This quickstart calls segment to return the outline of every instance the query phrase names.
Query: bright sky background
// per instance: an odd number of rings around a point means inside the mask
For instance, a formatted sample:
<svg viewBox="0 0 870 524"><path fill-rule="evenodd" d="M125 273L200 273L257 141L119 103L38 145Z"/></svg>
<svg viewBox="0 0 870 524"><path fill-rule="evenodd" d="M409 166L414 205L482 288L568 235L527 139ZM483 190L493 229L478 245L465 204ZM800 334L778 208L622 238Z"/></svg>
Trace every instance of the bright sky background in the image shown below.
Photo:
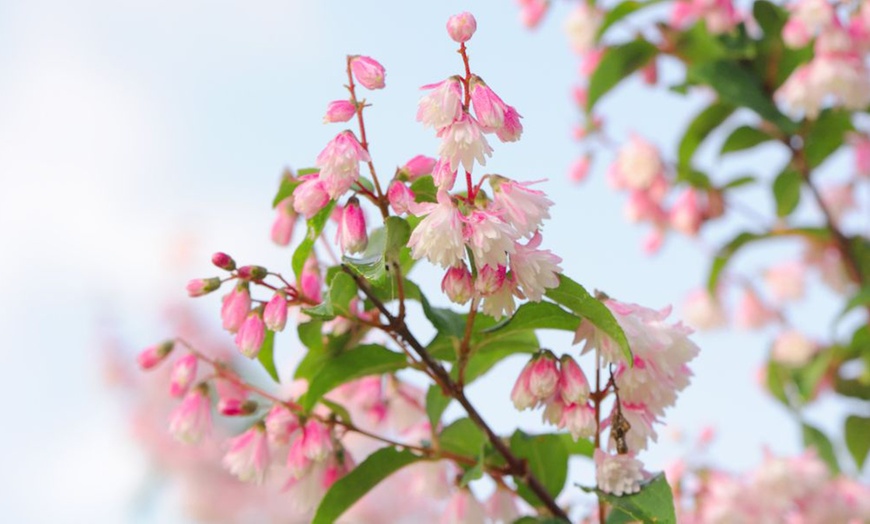
<svg viewBox="0 0 870 524"><path fill-rule="evenodd" d="M480 28L471 43L472 68L524 116L525 133L519 144L498 144L486 170L522 180L549 179L542 187L556 202L554 218L545 228L545 246L562 255L567 275L618 298L654 307L675 304L704 278L703 252L685 240L670 238L659 257L646 259L639 248L645 231L622 221L623 198L605 187L602 161L586 185L570 185L565 172L580 150L570 137L576 114L569 95L577 70L560 25L567 8L562 2L537 34L521 28L513 2L382 2L100 0L0 2L0 275L0 331L6 336L0 350L6 426L0 437L0 512L8 522L138 522L132 500L144 481L148 467L128 436L122 401L101 382L101 336L108 321L134 347L145 346L170 334L155 330L162 305L183 298L187 278L213 275L208 256L220 249L243 261L288 268L289 252L270 245L271 199L283 166L306 167L340 127L320 124L328 101L344 96L344 55L366 53L387 67L387 89L367 96L374 105L367 114L373 157L383 173L419 153L435 155L437 140L413 120L420 87L458 72L461 64L443 27L449 14L472 8ZM718 464L743 469L759 461L763 445L782 453L799 450L798 434L783 410L761 394L752 381L766 351L761 338L738 334L697 335L703 353L692 365L697 376L667 420L693 437L707 424L723 428L711 450ZM673 96L654 96L632 84L602 105L617 138L634 129L666 146L680 133L692 106ZM539 413L518 415L509 404L508 390L473 390L477 403L499 429L535 425ZM660 445L643 457L651 469L659 469L680 453L664 427ZM523 360L514 358L496 370L496 380L511 384ZM218 296L197 303L203 315L218 316ZM423 271L416 278L433 284L436 273Z"/></svg>

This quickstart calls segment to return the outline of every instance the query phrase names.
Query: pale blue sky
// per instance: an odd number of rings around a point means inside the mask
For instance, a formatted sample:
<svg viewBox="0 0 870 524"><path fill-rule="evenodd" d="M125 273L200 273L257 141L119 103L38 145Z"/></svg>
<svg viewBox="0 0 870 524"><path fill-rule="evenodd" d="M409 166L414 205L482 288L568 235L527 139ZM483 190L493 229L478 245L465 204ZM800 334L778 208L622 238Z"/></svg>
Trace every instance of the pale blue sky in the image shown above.
<svg viewBox="0 0 870 524"><path fill-rule="evenodd" d="M553 220L545 227L545 245L564 257L565 272L588 287L601 289L620 299L655 307L676 304L705 277L704 253L685 240L670 237L661 255L648 260L639 249L645 231L622 221L623 198L605 186L602 161L587 184L574 187L565 174L580 149L569 137L576 118L570 94L577 68L561 29L564 3L536 34L522 28L513 2L304 2L300 0L218 1L0 0L0 246L0 297L0 331L7 337L0 350L7 425L1 436L0 510L12 522L119 522L133 518L130 501L148 469L127 437L122 402L100 383L100 326L108 318L133 346L144 346L168 334L156 331L160 308L167 300L182 299L187 278L212 275L208 255L222 249L243 260L285 268L290 254L269 244L270 202L282 166L306 167L340 127L321 125L324 106L343 95L345 54L369 54L387 66L387 89L371 94L367 122L374 160L384 173L419 153L434 155L438 145L432 133L413 121L420 86L459 72L461 63L443 27L449 14L472 9L480 28L470 44L472 69L524 116L525 133L519 144L498 144L486 170L522 180L549 179L542 187L556 202ZM703 353L692 365L697 376L667 420L692 436L708 423L723 428L712 450L718 463L742 469L758 462L763 445L780 452L798 451L797 433L782 410L760 393L752 380L766 350L760 338L737 333L696 336ZM617 138L634 129L662 145L672 144L696 103L647 92L632 83L601 105ZM494 391L494 382L511 383L523 361L514 358L495 370L496 379L473 390L475 400L498 429L535 425L539 414L517 414L510 405L507 390ZM664 428L660 445L644 456L651 468L659 468L679 453ZM778 165L774 151L727 168L731 174L761 164ZM218 315L216 296L197 303L203 315ZM416 279L432 285L440 275L423 270ZM553 349L567 349L565 337L546 339ZM186 263L171 254L180 245L188 246Z"/></svg>

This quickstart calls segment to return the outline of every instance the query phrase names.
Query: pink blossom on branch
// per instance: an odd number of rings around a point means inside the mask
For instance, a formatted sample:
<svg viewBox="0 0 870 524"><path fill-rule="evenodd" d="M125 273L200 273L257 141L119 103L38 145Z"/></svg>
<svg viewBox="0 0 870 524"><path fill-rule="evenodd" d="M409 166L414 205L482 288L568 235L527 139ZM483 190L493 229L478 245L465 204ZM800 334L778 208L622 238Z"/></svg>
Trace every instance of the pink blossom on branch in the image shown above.
<svg viewBox="0 0 870 524"><path fill-rule="evenodd" d="M351 101L347 100L337 100L329 103L323 121L325 123L348 122L356 113L357 109Z"/></svg>
<svg viewBox="0 0 870 524"><path fill-rule="evenodd" d="M229 449L223 460L223 465L243 482L254 482L258 484L263 483L270 460L269 447L265 427L259 422L237 437L230 440Z"/></svg>
<svg viewBox="0 0 870 524"><path fill-rule="evenodd" d="M359 177L359 162L370 162L370 156L351 131L343 131L336 136L321 152L317 157L316 164L320 169L318 177L323 184L323 189L333 199L337 199L347 191Z"/></svg>
<svg viewBox="0 0 870 524"><path fill-rule="evenodd" d="M438 83L426 85L420 88L431 91L419 100L416 119L426 127L432 127L439 130L448 126L462 117L462 85L459 77L454 76Z"/></svg>
<svg viewBox="0 0 870 524"><path fill-rule="evenodd" d="M413 259L427 258L431 262L445 268L457 265L462 261L465 255L465 244L463 238L463 218L446 191L439 191L437 195L438 204L421 204L419 212L426 215L411 234L408 243Z"/></svg>
<svg viewBox="0 0 870 524"><path fill-rule="evenodd" d="M466 171L471 172L475 161L481 165L486 165L486 156L491 156L492 150L485 137L479 123L467 113L463 112L460 117L447 126L439 129L437 136L442 139L439 148L439 156L449 162L450 170L456 170L461 164Z"/></svg>
<svg viewBox="0 0 870 524"><path fill-rule="evenodd" d="M172 413L169 422L169 430L176 439L188 444L195 444L211 431L211 408L208 396L208 385L200 384L188 393Z"/></svg>
<svg viewBox="0 0 870 524"><path fill-rule="evenodd" d="M370 57L357 55L351 58L350 66L354 77L358 82L368 89L373 90L385 88L385 69L380 63Z"/></svg>
<svg viewBox="0 0 870 524"><path fill-rule="evenodd" d="M448 20L447 25L447 30L450 37L457 43L463 43L471 39L476 30L477 26L475 17L470 12L464 12L459 14L451 16Z"/></svg>

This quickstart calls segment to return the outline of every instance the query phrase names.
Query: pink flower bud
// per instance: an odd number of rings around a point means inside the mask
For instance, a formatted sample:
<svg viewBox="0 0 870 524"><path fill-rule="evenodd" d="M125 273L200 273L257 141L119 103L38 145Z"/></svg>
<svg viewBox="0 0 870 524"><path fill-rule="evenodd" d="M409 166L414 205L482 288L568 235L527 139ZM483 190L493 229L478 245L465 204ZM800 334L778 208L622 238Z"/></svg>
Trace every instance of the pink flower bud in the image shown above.
<svg viewBox="0 0 870 524"><path fill-rule="evenodd" d="M383 66L372 58L365 56L354 56L351 60L351 69L354 76L358 82L368 89L372 90L385 88L385 70Z"/></svg>
<svg viewBox="0 0 870 524"><path fill-rule="evenodd" d="M413 191L402 182L395 179L388 189L387 195L392 209L396 215L401 215L409 212L411 206L415 201Z"/></svg>
<svg viewBox="0 0 870 524"><path fill-rule="evenodd" d="M327 111L323 119L323 123L328 123L347 122L355 115L357 110L353 103L347 100L337 100L329 103L327 109Z"/></svg>
<svg viewBox="0 0 870 524"><path fill-rule="evenodd" d="M460 265L449 268L444 277L441 284L442 291L446 294L451 301L457 304L464 304L471 299L474 291L471 273L465 264L461 263Z"/></svg>
<svg viewBox="0 0 870 524"><path fill-rule="evenodd" d="M456 170L451 168L449 159L439 159L433 169L433 181L437 188L447 191L453 188L457 174Z"/></svg>
<svg viewBox="0 0 870 524"><path fill-rule="evenodd" d="M368 244L368 238L366 228L365 216L356 197L351 197L342 212L337 234L340 247L343 253L358 253L364 251Z"/></svg>
<svg viewBox="0 0 870 524"><path fill-rule="evenodd" d="M311 419L304 425L302 438L303 453L310 459L318 462L327 458L332 450L332 443L329 429L316 419Z"/></svg>
<svg viewBox="0 0 870 524"><path fill-rule="evenodd" d="M490 295L497 292L504 284L506 276L506 267L502 265L494 266L486 265L478 269L478 275L475 284L475 289L480 295L485 296Z"/></svg>
<svg viewBox="0 0 870 524"><path fill-rule="evenodd" d="M315 257L311 256L306 262L303 268L300 278L299 286L303 296L317 303L322 302L322 288L323 284L318 263Z"/></svg>
<svg viewBox="0 0 870 524"><path fill-rule="evenodd" d="M222 462L225 467L234 475L244 482L255 481L258 485L263 481L270 461L267 437L263 423L258 423L237 437L230 440L229 449Z"/></svg>
<svg viewBox="0 0 870 524"><path fill-rule="evenodd" d="M265 324L268 329L276 332L281 331L285 328L287 317L287 301L283 293L280 292L275 294L265 307L263 315L263 319Z"/></svg>
<svg viewBox="0 0 870 524"><path fill-rule="evenodd" d="M579 183L586 179L588 175L590 167L590 157L585 155L579 158L571 165L569 173L569 179L575 183Z"/></svg>
<svg viewBox="0 0 870 524"><path fill-rule="evenodd" d="M671 209L669 215L670 224L676 230L688 236L693 236L697 234L703 222L703 211L698 201L698 195L696 190L688 188L678 196Z"/></svg>
<svg viewBox="0 0 870 524"><path fill-rule="evenodd" d="M170 387L170 395L174 397L181 397L187 392L196 375L198 359L195 354L187 354L175 361L171 370Z"/></svg>
<svg viewBox="0 0 870 524"><path fill-rule="evenodd" d="M859 177L870 178L870 138L862 135L858 135L851 141L854 149L854 160L855 172ZM866 12L870 13L870 8L868 8Z"/></svg>
<svg viewBox="0 0 870 524"><path fill-rule="evenodd" d="M186 288L189 297L197 297L205 295L219 288L221 284L221 280L218 278L209 278L205 279L194 279L188 282Z"/></svg>
<svg viewBox="0 0 870 524"><path fill-rule="evenodd" d="M298 417L286 407L276 404L270 410L265 419L265 424L267 432L271 440L276 443L283 444L289 443L290 437L300 426Z"/></svg>
<svg viewBox="0 0 870 524"><path fill-rule="evenodd" d="M744 329L758 329L770 322L775 321L777 317L776 313L766 306L755 292L751 289L746 288L738 304L734 314L734 321L737 326Z"/></svg>
<svg viewBox="0 0 870 524"><path fill-rule="evenodd" d="M474 16L468 12L464 12L459 14L451 16L448 20L447 25L447 30L449 35L455 42L460 43L468 41L473 35L477 28Z"/></svg>
<svg viewBox="0 0 870 524"><path fill-rule="evenodd" d="M481 125L487 130L497 130L503 127L507 106L498 95L477 76L473 75L470 82L471 96L471 102L476 116Z"/></svg>
<svg viewBox="0 0 870 524"><path fill-rule="evenodd" d="M580 403L567 405L562 412L558 427L567 429L575 441L581 438L587 438L592 437L595 433L596 425L594 408L586 403Z"/></svg>
<svg viewBox="0 0 870 524"><path fill-rule="evenodd" d="M318 175L307 175L302 177L302 181L300 185L295 188L293 195L293 207L296 212L310 219L326 206L330 199Z"/></svg>
<svg viewBox="0 0 870 524"><path fill-rule="evenodd" d="M794 368L801 367L809 363L818 350L818 344L798 331L793 329L784 332L779 335L774 342L771 354L771 359L785 366Z"/></svg>
<svg viewBox="0 0 870 524"><path fill-rule="evenodd" d="M540 22L546 13L549 6L549 0L519 0L520 8L520 18L523 25L530 29L536 27Z"/></svg>
<svg viewBox="0 0 870 524"><path fill-rule="evenodd" d="M590 388L586 377L582 370L573 358L568 355L563 355L560 360L559 390L562 398L566 404L577 403L585 403L590 393Z"/></svg>
<svg viewBox="0 0 870 524"><path fill-rule="evenodd" d="M263 280L268 274L268 270L262 266L252 265L247 265L239 268L238 271L238 276L243 279L247 280L258 281Z"/></svg>
<svg viewBox="0 0 870 524"><path fill-rule="evenodd" d="M489 498L484 505L487 516L494 522L513 522L519 518L521 514L516 501L516 495L508 489L497 486Z"/></svg>
<svg viewBox="0 0 870 524"><path fill-rule="evenodd" d="M298 479L302 478L310 469L313 461L305 455L304 438L301 434L291 442L287 457L287 468L290 474L291 478Z"/></svg>
<svg viewBox="0 0 870 524"><path fill-rule="evenodd" d="M144 370L152 369L164 360L171 352L174 346L174 341L165 341L165 342L145 348L137 357L137 362L140 368Z"/></svg>
<svg viewBox="0 0 870 524"><path fill-rule="evenodd" d="M243 283L239 283L228 295L224 296L221 313L223 328L231 333L236 333L241 326L249 312L251 307L251 300L247 284Z"/></svg>
<svg viewBox="0 0 870 524"><path fill-rule="evenodd" d="M293 196L291 195L280 202L276 208L276 214L271 231L271 239L275 244L285 246L289 245L292 238L293 231L298 215L293 207Z"/></svg>
<svg viewBox="0 0 870 524"><path fill-rule="evenodd" d="M263 343L265 336L265 328L263 320L258 312L252 311L247 317L236 334L235 342L241 353L249 358L253 358L257 356Z"/></svg>
<svg viewBox="0 0 870 524"><path fill-rule="evenodd" d="M406 174L411 181L415 180L419 177L432 174L434 168L437 161L433 158L422 155L417 155L406 163L401 169L402 172Z"/></svg>
<svg viewBox="0 0 870 524"><path fill-rule="evenodd" d="M212 263L217 267L224 270L231 271L236 269L236 264L232 257L225 253L221 252L217 252L212 255Z"/></svg>
<svg viewBox="0 0 870 524"><path fill-rule="evenodd" d="M524 367L517 379L511 393L511 399L514 405L517 410L524 410L532 407L536 405L537 399L530 389L530 378L532 366L534 361L530 360Z"/></svg>
<svg viewBox="0 0 870 524"><path fill-rule="evenodd" d="M208 396L208 387L204 382L188 393L170 416L169 425L169 431L176 439L185 443L192 444L199 442L211 430L211 408Z"/></svg>
<svg viewBox="0 0 870 524"><path fill-rule="evenodd" d="M503 124L496 132L498 138L504 142L514 142L519 140L523 131L523 127L520 121L521 116L513 106L507 105L504 113Z"/></svg>
<svg viewBox="0 0 870 524"><path fill-rule="evenodd" d="M532 394L538 399L542 401L549 398L557 392L559 381L559 373L557 369L555 357L548 350L533 360L529 378L529 388Z"/></svg>
<svg viewBox="0 0 870 524"><path fill-rule="evenodd" d="M641 70L641 76L644 83L651 86L656 84L658 79L658 70L656 61L653 59L645 66Z"/></svg>
<svg viewBox="0 0 870 524"><path fill-rule="evenodd" d="M239 385L229 380L223 379L215 379L215 385L218 396L217 409L220 414L227 416L236 416L248 414L254 412L249 408L253 405L248 401L248 392Z"/></svg>

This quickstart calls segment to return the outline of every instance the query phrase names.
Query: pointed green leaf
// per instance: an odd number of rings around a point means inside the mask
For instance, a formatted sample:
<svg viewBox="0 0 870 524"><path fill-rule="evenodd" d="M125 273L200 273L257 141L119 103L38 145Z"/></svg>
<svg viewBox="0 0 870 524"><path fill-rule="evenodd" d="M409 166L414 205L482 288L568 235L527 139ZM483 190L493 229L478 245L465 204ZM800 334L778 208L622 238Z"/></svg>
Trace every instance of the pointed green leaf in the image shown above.
<svg viewBox="0 0 870 524"><path fill-rule="evenodd" d="M443 430L439 436L439 441L442 449L464 455L477 456L486 441L486 437L482 431L468 418L460 418L449 425Z"/></svg>
<svg viewBox="0 0 870 524"><path fill-rule="evenodd" d="M555 304L547 302L527 302L519 307L515 314L484 332L507 331L514 331L532 329L552 329L570 331L575 331L579 326L581 319Z"/></svg>
<svg viewBox="0 0 870 524"><path fill-rule="evenodd" d="M859 471L862 469L870 449L870 418L856 415L850 415L846 420L844 434L846 445L855 462Z"/></svg>
<svg viewBox="0 0 870 524"><path fill-rule="evenodd" d="M678 150L678 163L681 165L689 166L694 155L698 148L708 135L726 120L735 111L735 107L731 104L720 102L714 102L698 114L689 125L680 142Z"/></svg>
<svg viewBox="0 0 870 524"><path fill-rule="evenodd" d="M840 470L833 445L827 436L821 430L805 423L802 426L804 446L815 448L819 456L828 466L833 473L838 474Z"/></svg>
<svg viewBox="0 0 870 524"><path fill-rule="evenodd" d="M818 167L823 162L832 154L841 147L848 132L854 130L850 112L840 110L826 109L811 126L805 140L804 153L810 168Z"/></svg>
<svg viewBox="0 0 870 524"><path fill-rule="evenodd" d="M590 77L587 100L587 111L591 111L597 101L614 87L627 77L648 63L658 52L657 46L641 38L627 43L610 47L606 49L597 68Z"/></svg>
<svg viewBox="0 0 870 524"><path fill-rule="evenodd" d="M443 394L439 385L432 384L427 391L426 400L426 412L432 428L438 427L442 415L452 400L452 398Z"/></svg>
<svg viewBox="0 0 870 524"><path fill-rule="evenodd" d="M270 376L275 382L280 383L280 380L274 360L274 346L275 332L267 329L265 333L264 341L257 356L258 360Z"/></svg>
<svg viewBox="0 0 870 524"><path fill-rule="evenodd" d="M282 201L286 198L292 195L296 187L300 184L299 180L292 178L292 176L289 172L285 172L282 176L280 185L278 191L273 199L272 206L274 208Z"/></svg>
<svg viewBox="0 0 870 524"><path fill-rule="evenodd" d="M751 148L773 139L770 135L753 126L743 125L733 130L727 138L721 148L720 155L733 152L743 151Z"/></svg>
<svg viewBox="0 0 870 524"><path fill-rule="evenodd" d="M773 191L776 207L776 212L778 217L785 217L791 214L797 207L799 203L802 180L800 173L790 167L788 167L778 175L773 183Z"/></svg>
<svg viewBox="0 0 870 524"><path fill-rule="evenodd" d="M340 385L365 376L382 374L394 372L407 366L407 360L404 354L391 351L382 346L371 344L358 347L321 362L321 366L318 372L311 378L307 392L297 401L305 409L310 411L322 396Z"/></svg>
<svg viewBox="0 0 870 524"><path fill-rule="evenodd" d="M599 40L611 26L635 12L647 7L657 4L664 0L649 0L645 1L631 0L624 0L612 8L605 11L605 15L599 28L597 33L596 40Z"/></svg>
<svg viewBox="0 0 870 524"><path fill-rule="evenodd" d="M641 490L634 494L619 496L605 493L597 489L594 490L600 497L614 508L606 523L615 524L636 521L645 523L668 524L676 524L676 518L672 491L665 478L664 474L660 473L641 486ZM630 516L630 520L625 519Z"/></svg>
<svg viewBox="0 0 870 524"><path fill-rule="evenodd" d="M569 454L564 445L560 435L552 434L531 435L516 429L510 440L510 449L518 457L526 460L530 471L543 485L547 491L553 498L557 497L562 490L566 480ZM543 504L521 479L517 479L517 493L533 506L538 507Z"/></svg>
<svg viewBox="0 0 870 524"><path fill-rule="evenodd" d="M318 507L312 522L314 524L330 524L334 522L357 501L383 480L400 469L423 459L406 450L398 451L390 446L374 452L355 468L346 475L335 482L326 494Z"/></svg>
<svg viewBox="0 0 870 524"><path fill-rule="evenodd" d="M301 273L305 263L311 254L316 241L320 236L328 220L335 205L335 201L330 201L323 209L307 221L307 229L306 236L294 252L291 263L297 281L301 281Z"/></svg>

